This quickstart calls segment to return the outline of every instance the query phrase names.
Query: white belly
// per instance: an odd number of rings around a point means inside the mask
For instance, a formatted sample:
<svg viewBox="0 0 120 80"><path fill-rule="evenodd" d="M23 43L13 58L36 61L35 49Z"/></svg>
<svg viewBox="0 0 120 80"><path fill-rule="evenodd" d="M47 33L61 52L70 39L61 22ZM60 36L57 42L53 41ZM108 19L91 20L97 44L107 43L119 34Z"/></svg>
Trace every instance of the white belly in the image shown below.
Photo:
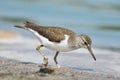
<svg viewBox="0 0 120 80"><path fill-rule="evenodd" d="M31 29L27 29L30 31L37 37L41 44L45 46L46 48L57 51L64 52L71 51L75 49L70 48L68 44L68 41L69 35L65 35L65 39L60 42L61 43L56 42L52 42L50 41L46 38L39 34L35 31Z"/></svg>
<svg viewBox="0 0 120 80"><path fill-rule="evenodd" d="M46 48L51 49L51 50L55 50L55 51L67 52L67 51L70 51L74 49L72 49L69 46L67 42L67 38L64 40L61 41L60 43L56 43L56 42L50 42L50 43L46 43L46 44L44 44ZM67 36L68 37L68 36Z"/></svg>

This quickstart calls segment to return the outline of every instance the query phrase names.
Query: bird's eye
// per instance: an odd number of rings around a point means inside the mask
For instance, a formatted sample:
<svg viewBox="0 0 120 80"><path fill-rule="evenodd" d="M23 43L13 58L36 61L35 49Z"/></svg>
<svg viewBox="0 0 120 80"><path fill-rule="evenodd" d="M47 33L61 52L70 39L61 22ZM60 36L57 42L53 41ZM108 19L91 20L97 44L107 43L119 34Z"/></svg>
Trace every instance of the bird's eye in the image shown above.
<svg viewBox="0 0 120 80"><path fill-rule="evenodd" d="M85 45L87 45L87 42L84 42Z"/></svg>

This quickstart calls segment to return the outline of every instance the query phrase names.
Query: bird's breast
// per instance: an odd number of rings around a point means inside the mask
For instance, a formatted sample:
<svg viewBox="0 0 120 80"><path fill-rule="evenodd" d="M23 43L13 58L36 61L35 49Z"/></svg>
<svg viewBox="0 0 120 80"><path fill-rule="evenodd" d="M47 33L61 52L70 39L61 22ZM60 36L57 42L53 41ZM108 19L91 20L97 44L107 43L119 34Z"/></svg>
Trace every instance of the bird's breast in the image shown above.
<svg viewBox="0 0 120 80"><path fill-rule="evenodd" d="M69 35L65 35L65 36L64 40L62 40L59 42L53 42L49 41L45 44L44 44L46 48L53 50L58 51L64 52L71 51L71 47L70 49L68 42Z"/></svg>
<svg viewBox="0 0 120 80"><path fill-rule="evenodd" d="M49 49L62 52L66 52L74 50L79 49L79 48L75 46L73 47L70 46L68 42L69 36L70 35L65 35L65 39L63 40L58 43L54 42L50 42L46 43L45 47Z"/></svg>
<svg viewBox="0 0 120 80"><path fill-rule="evenodd" d="M65 52L71 51L79 48L75 47L71 47L68 42L68 40L70 36L66 34L65 35L64 34L65 38L59 42L54 42L50 41L45 37L40 34L37 34L39 33L31 29L27 29L34 34L38 39L40 42L40 44L44 45L44 47L45 47L52 50L56 51Z"/></svg>

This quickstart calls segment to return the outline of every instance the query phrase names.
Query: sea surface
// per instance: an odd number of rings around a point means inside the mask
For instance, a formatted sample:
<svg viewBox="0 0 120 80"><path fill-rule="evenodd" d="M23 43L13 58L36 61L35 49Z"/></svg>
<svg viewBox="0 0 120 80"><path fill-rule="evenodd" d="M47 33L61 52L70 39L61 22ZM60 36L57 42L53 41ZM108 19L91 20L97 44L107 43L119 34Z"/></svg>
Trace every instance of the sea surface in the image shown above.
<svg viewBox="0 0 120 80"><path fill-rule="evenodd" d="M28 32L27 31L14 28L13 26L17 24L22 24L26 21L31 21L41 25L60 26L61 27L67 28L72 30L78 34L88 34L92 39L93 43L93 47L115 48L116 48L120 49L120 6L120 0L51 0L53 1L47 0L0 0L0 30L10 30L18 32L21 34L30 35L30 36L32 35Z"/></svg>

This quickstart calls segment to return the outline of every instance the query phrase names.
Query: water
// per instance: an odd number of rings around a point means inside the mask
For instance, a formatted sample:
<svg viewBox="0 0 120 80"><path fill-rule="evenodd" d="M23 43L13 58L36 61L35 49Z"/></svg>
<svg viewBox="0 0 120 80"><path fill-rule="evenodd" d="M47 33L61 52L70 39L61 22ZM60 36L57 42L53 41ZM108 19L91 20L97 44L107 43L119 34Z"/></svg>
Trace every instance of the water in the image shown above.
<svg viewBox="0 0 120 80"><path fill-rule="evenodd" d="M74 31L78 34L84 33L89 35L92 38L93 42L93 47L105 48L114 50L114 48L118 50L119 50L120 46L120 22L120 0L58 0L60 1L52 0L53 1L45 0L21 0L1 0L0 3L0 29L3 30L10 30L15 31L26 36L27 36L32 34L24 30L17 29L13 27L16 24L20 24L24 23L25 20L36 22L36 23L41 25L45 25L62 26L62 27L70 29Z"/></svg>

